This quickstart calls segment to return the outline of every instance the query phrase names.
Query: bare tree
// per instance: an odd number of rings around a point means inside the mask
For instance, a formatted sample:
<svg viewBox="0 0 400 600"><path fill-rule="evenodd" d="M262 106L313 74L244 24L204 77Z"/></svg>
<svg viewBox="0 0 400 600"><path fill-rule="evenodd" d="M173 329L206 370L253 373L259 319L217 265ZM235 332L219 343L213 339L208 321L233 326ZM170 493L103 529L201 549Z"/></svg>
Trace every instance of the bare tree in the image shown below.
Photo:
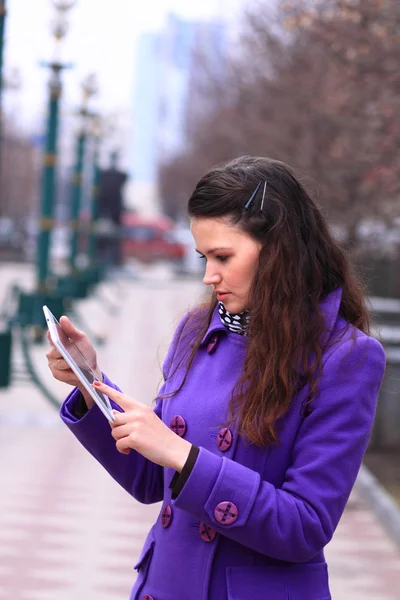
<svg viewBox="0 0 400 600"><path fill-rule="evenodd" d="M187 152L159 169L162 197L174 199L176 210L187 198L196 179L213 164L244 153L269 155L291 164L300 174L307 175L306 184L320 190L319 199L334 222L347 224L351 236L361 216L380 215L387 218L399 213L400 133L398 102L400 83L400 35L400 4L395 0L296 0L296 2L281 2L274 21L262 2L254 5L245 17L239 54L226 62L223 81L210 77L192 98L206 109L195 111L196 119L190 123Z"/></svg>
<svg viewBox="0 0 400 600"><path fill-rule="evenodd" d="M331 213L337 220L344 214L352 232L361 216L376 215L391 217L398 211L400 156L400 128L398 124L398 94L400 86L400 74L397 65L400 58L400 39L398 35L400 20L400 5L393 0L331 0L315 3L312 11L303 2L296 3L294 23L297 27L295 37L297 46L299 40L304 40L322 66L322 79L314 100L311 104L309 124L313 126L319 113L326 123L330 122L329 136L325 137L325 150L321 155L324 172L315 171L318 178L324 185L324 195ZM308 161L306 153L304 158L312 170L317 161ZM290 6L286 3L286 17L290 16ZM318 147L318 136L314 136L314 148Z"/></svg>

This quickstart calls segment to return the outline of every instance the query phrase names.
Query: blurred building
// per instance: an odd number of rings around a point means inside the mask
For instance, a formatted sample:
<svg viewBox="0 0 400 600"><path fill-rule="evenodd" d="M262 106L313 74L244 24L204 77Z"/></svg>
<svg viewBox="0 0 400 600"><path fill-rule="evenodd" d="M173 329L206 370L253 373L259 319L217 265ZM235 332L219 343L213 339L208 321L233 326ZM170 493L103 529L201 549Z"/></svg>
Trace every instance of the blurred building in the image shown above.
<svg viewBox="0 0 400 600"><path fill-rule="evenodd" d="M133 124L132 163L130 167L133 177L128 190L129 204L133 204L138 211L147 214L153 214L158 212L156 189L157 139L160 99L160 75L161 71L160 50L161 41L159 32L147 32L140 36L138 42L136 72L133 108Z"/></svg>
<svg viewBox="0 0 400 600"><path fill-rule="evenodd" d="M160 161L167 160L184 150L187 138L187 125L190 118L191 103L190 98L193 88L194 74L198 73L199 49L205 49L208 59L211 55L212 69L223 71L223 52L226 41L226 24L217 17L206 20L188 20L170 13L163 29L158 32L149 32L141 35L139 41L134 102L134 121L132 163L133 180L129 191L130 201L141 214L156 214L159 208L157 188L157 168Z"/></svg>
<svg viewBox="0 0 400 600"><path fill-rule="evenodd" d="M175 155L181 153L185 146L187 139L187 127L192 111L196 105L191 96L202 83L202 78L216 75L219 79L223 73L223 63L226 25L221 20L196 21L186 21L174 15L169 15L166 27L162 37L162 88L160 112L159 147L158 159L162 161L171 159ZM201 63L207 61L207 66Z"/></svg>

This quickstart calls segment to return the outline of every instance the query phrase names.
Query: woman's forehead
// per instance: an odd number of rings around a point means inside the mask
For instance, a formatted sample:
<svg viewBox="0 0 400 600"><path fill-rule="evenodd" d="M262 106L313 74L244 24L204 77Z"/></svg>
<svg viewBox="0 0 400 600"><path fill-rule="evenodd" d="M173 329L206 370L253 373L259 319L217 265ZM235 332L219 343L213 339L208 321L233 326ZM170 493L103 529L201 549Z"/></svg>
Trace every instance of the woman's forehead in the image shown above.
<svg viewBox="0 0 400 600"><path fill-rule="evenodd" d="M216 248L237 246L251 240L250 236L240 228L237 224L233 224L228 218L224 217L213 218L202 217L191 218L191 232L198 248L200 246L210 248Z"/></svg>
<svg viewBox="0 0 400 600"><path fill-rule="evenodd" d="M221 217L192 217L190 220L190 226L193 233L194 229L196 232L201 233L213 232L214 233L233 233L241 231L241 230L237 225L232 223L230 219L226 216Z"/></svg>

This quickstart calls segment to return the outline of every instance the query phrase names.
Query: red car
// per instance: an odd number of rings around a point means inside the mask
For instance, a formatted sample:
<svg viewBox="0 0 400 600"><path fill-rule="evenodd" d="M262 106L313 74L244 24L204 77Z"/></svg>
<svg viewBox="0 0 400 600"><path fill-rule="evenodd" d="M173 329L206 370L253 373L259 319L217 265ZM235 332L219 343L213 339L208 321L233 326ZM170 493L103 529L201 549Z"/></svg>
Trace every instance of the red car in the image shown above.
<svg viewBox="0 0 400 600"><path fill-rule="evenodd" d="M121 229L122 237L122 254L123 258L128 258L133 257L145 262L151 262L162 259L174 261L179 261L184 257L185 249L183 245L175 239L173 229L175 224L171 220L165 217L146 217L131 213L125 213L122 218L122 225Z"/></svg>

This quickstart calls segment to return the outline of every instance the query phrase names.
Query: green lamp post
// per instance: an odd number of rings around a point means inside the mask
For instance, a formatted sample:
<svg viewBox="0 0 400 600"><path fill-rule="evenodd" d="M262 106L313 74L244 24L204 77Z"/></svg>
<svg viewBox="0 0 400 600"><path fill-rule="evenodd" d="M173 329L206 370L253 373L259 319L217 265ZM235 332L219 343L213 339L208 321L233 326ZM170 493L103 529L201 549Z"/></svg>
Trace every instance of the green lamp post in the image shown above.
<svg viewBox="0 0 400 600"><path fill-rule="evenodd" d="M0 348L2 359L0 363L0 388L6 387L10 384L11 378L11 346L12 340L11 329L9 327L4 331L0 331ZM1 162L2 150L1 146L2 136L2 99L3 77L3 56L4 36L6 12L6 0L0 0L0 164ZM1 163L0 165L0 173L1 171Z"/></svg>
<svg viewBox="0 0 400 600"><path fill-rule="evenodd" d="M88 255L90 267L96 271L99 265L98 266L96 258L97 240L97 230L99 215L99 204L100 182L101 173L100 164L100 150L101 138L100 123L98 119L95 119L93 123L92 133L93 145L93 157L92 178L91 195L90 218L90 224L88 244Z"/></svg>
<svg viewBox="0 0 400 600"><path fill-rule="evenodd" d="M31 293L20 290L18 298L18 321L22 327L33 326L35 341L41 341L45 324L42 307L45 303L56 315L64 312L64 298L51 287L49 269L49 257L50 237L54 224L53 219L55 200L55 180L57 160L57 142L59 105L62 88L61 81L61 71L71 65L63 64L58 57L60 44L66 34L68 27L68 23L65 16L68 10L74 6L77 0L53 0L53 4L56 10L56 18L52 24L52 32L56 42L56 49L53 60L49 63L41 63L50 69L49 93L46 138L43 159L41 186L41 200L36 261L36 269L37 281L35 291Z"/></svg>
<svg viewBox="0 0 400 600"><path fill-rule="evenodd" d="M72 181L72 190L70 220L70 234L69 275L58 280L57 285L58 290L65 296L76 299L87 297L92 281L89 270L80 268L78 264L81 250L82 237L84 229L80 220L80 216L84 191L84 172L86 168L86 162L88 131L90 121L94 115L88 110L88 103L91 97L97 93L97 84L95 75L91 74L83 81L82 86L83 96L81 106L77 114L79 118L78 133L76 141L75 166Z"/></svg>
<svg viewBox="0 0 400 600"><path fill-rule="evenodd" d="M86 142L86 133L83 129L78 135L77 139L76 154L76 159L72 183L72 195L71 210L70 229L71 233L69 262L70 268L70 275L74 277L77 275L77 262L79 235L80 230L79 215L81 204L83 189L83 171Z"/></svg>
<svg viewBox="0 0 400 600"><path fill-rule="evenodd" d="M56 57L51 63L41 63L50 69L49 95L47 129L43 164L41 190L41 210L39 222L39 233L37 257L37 286L39 294L45 294L50 291L49 278L49 255L50 237L54 224L53 219L55 200L55 181L57 161L57 144L59 112L59 105L62 88L61 79L61 71L71 65L62 64ZM58 46L67 33L68 25L64 14L75 4L76 0L52 0L57 12L57 17L53 24L53 34Z"/></svg>
<svg viewBox="0 0 400 600"><path fill-rule="evenodd" d="M73 180L73 187L70 229L71 227L71 242L69 263L72 276L77 274L78 270L77 265L77 259L79 248L80 234L82 229L79 220L83 194L83 174L88 133L89 119L93 116L88 109L88 103L91 97L97 93L97 85L95 75L92 74L85 78L82 84L83 97L81 106L78 114L80 119L80 123L76 147L76 156Z"/></svg>

